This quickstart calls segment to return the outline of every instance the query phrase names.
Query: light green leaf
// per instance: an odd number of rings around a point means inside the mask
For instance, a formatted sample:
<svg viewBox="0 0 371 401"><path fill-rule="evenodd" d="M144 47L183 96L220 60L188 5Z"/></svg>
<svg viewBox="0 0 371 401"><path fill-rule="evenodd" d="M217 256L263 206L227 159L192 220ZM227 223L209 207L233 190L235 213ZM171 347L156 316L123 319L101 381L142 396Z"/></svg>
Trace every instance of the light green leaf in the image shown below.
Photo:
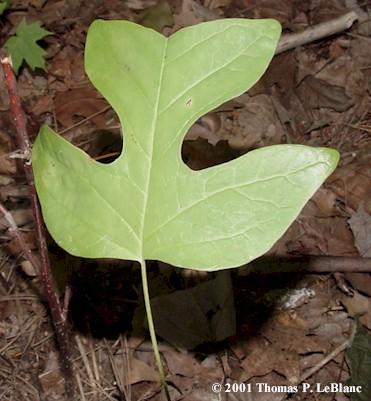
<svg viewBox="0 0 371 401"><path fill-rule="evenodd" d="M0 0L0 15L3 14L4 11L8 8L9 8L10 4L10 0Z"/></svg>
<svg viewBox="0 0 371 401"><path fill-rule="evenodd" d="M285 231L307 201L336 166L339 155L334 150L291 145L272 146L253 151L233 161L201 171L191 171L181 160L181 146L185 133L197 119L222 103L244 92L260 78L273 56L280 33L280 25L274 20L229 19L210 22L186 28L167 38L152 30L124 21L95 21L89 30L85 57L87 73L96 87L109 101L119 116L124 132L124 151L116 161L108 165L98 163L46 127L42 128L33 149L33 164L36 185L47 227L58 244L72 254L84 257L109 257L134 260L157 259L177 266L213 270L241 265L265 253Z"/></svg>
<svg viewBox="0 0 371 401"><path fill-rule="evenodd" d="M29 66L34 70L36 68L41 68L45 70L45 62L44 58L45 52L36 42L44 37L53 34L41 27L39 22L28 24L23 19L17 28L15 36L10 37L4 45L10 53L14 70L17 73L23 61L26 61Z"/></svg>

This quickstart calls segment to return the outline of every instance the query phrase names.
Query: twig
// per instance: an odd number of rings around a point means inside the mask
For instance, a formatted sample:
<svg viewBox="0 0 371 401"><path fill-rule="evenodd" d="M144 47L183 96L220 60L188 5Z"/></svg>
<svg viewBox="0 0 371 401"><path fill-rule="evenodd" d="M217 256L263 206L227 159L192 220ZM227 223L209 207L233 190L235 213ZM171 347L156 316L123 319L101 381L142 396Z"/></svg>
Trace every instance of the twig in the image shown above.
<svg viewBox="0 0 371 401"><path fill-rule="evenodd" d="M335 358L342 352L349 347L352 341L352 337L351 337L337 347L330 353L317 364L314 366L301 376L299 384L303 382L309 378L314 374L317 372L328 363Z"/></svg>
<svg viewBox="0 0 371 401"><path fill-rule="evenodd" d="M17 82L13 71L10 57L3 54L0 54L0 61L4 73L5 83L8 92L10 103L10 109L16 130L16 140L19 150L24 157L23 161L23 165L27 182L30 190L31 203L35 224L36 234L41 261L40 272L40 276L47 298L60 350L60 358L65 377L65 382L66 394L69 400L73 401L75 393L74 389L72 361L70 349L70 345L67 326L63 318L62 310L59 301L52 276L45 235L44 227L36 192L30 160L31 154L31 148L27 131L26 119L17 90ZM30 257L27 252L25 256Z"/></svg>
<svg viewBox="0 0 371 401"><path fill-rule="evenodd" d="M336 18L316 25L308 28L301 32L282 35L275 53L276 55L299 46L321 39L343 31L350 28L355 21L358 20L358 16L353 10L341 16Z"/></svg>
<svg viewBox="0 0 371 401"><path fill-rule="evenodd" d="M105 112L111 108L111 106L105 106L104 108L94 113L72 125L58 132L60 136L75 128L85 123L95 117Z"/></svg>
<svg viewBox="0 0 371 401"><path fill-rule="evenodd" d="M337 347L324 358L302 375L299 380L296 384L298 385L302 383L308 379L314 374L336 357L342 352L352 345L353 341L357 328L357 324L353 324L349 338ZM285 396L282 401L286 400L288 396Z"/></svg>
<svg viewBox="0 0 371 401"><path fill-rule="evenodd" d="M361 257L322 256L302 256L298 257L262 257L255 260L246 266L251 274L252 272L261 273L281 273L285 272L322 273L349 272L367 272L371 273L371 258Z"/></svg>

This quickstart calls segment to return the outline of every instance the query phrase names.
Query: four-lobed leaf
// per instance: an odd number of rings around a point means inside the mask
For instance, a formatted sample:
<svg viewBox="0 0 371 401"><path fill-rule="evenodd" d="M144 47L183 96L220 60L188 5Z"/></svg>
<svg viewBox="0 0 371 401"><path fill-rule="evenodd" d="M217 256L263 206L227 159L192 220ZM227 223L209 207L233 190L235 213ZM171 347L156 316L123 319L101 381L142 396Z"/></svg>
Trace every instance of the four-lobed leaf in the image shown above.
<svg viewBox="0 0 371 401"><path fill-rule="evenodd" d="M209 22L183 29L167 38L154 31L126 21L95 21L89 30L85 56L86 70L92 82L111 104L120 118L124 135L123 152L117 160L107 165L99 164L44 125L33 148L33 165L35 181L47 227L58 244L72 254L84 257L109 257L134 260L157 259L177 266L208 270L234 267L248 262L266 252L285 231L305 204L336 166L339 157L335 150L294 145L278 145L255 150L233 161L201 171L191 171L181 160L181 146L185 133L197 119L224 102L243 93L260 78L273 56L280 34L280 25L274 20L229 19Z"/></svg>
<svg viewBox="0 0 371 401"><path fill-rule="evenodd" d="M10 53L14 70L17 73L24 60L33 70L36 68L40 68L45 70L45 62L44 58L45 52L36 42L53 33L42 28L38 22L27 24L25 20L22 20L18 26L16 31L16 35L9 38L4 46L8 51Z"/></svg>

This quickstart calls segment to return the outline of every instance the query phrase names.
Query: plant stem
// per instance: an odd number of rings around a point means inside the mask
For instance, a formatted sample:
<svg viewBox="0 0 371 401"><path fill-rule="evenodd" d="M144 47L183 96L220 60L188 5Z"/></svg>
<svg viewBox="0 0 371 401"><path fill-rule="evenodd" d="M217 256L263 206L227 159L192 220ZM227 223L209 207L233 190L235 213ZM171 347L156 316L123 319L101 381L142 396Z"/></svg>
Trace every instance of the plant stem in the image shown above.
<svg viewBox="0 0 371 401"><path fill-rule="evenodd" d="M154 353L155 358L159 373L161 385L162 385L166 395L167 401L171 401L170 395L166 381L162 362L158 346L153 319L150 301L148 283L147 277L146 264L145 260L141 260L140 263L141 267L141 271L143 291L144 300L147 318L151 341Z"/></svg>
<svg viewBox="0 0 371 401"><path fill-rule="evenodd" d="M70 401L75 400L75 392L73 376L73 371L70 340L68 328L63 316L52 275L43 222L34 183L33 173L30 160L31 156L31 147L27 130L27 122L26 118L17 89L17 81L12 66L10 57L2 52L0 55L0 63L3 70L5 83L8 92L10 103L10 110L15 128L15 134L16 141L24 169L26 180L30 190L31 206L34 218L36 235L41 262L40 271L40 278L43 285L48 302L50 312L55 331L60 352L61 367L64 373L66 394ZM31 253L25 250L25 256L29 259L31 263L35 263ZM10 221L13 232L17 235L14 224ZM3 209L3 213L8 217L7 211ZM22 246L22 239L18 238L19 239Z"/></svg>

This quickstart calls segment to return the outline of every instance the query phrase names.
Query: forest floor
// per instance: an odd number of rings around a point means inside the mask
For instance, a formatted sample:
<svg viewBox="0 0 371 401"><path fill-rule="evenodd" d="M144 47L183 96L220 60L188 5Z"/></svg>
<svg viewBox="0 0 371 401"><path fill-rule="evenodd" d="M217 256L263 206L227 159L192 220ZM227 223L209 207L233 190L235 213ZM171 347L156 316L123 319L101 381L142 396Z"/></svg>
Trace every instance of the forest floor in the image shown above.
<svg viewBox="0 0 371 401"><path fill-rule="evenodd" d="M197 170L230 160L259 147L283 143L333 147L341 153L339 167L312 198L286 233L255 268L253 264L232 271L202 275L156 262L149 262L150 287L157 331L172 399L188 401L224 400L239 401L325 401L370 401L371 332L371 273L359 270L358 261L371 256L371 6L367 1L329 0L296 1L292 0L163 0L14 0L0 19L1 47L24 17L28 22L38 21L53 34L41 41L46 53L46 70L32 70L24 64L18 75L19 92L28 118L30 136L34 139L41 124L47 123L94 158L110 162L122 149L117 115L91 84L84 71L84 47L88 26L96 19L126 19L150 26L168 35L185 26L224 17L253 18L276 18L282 23L284 33L291 34L333 19L355 9L359 18L350 29L277 55L259 83L246 93L199 120L186 135L182 151L183 160L193 169ZM71 324L71 346L78 397L81 401L126 400L164 400L146 327L139 268L135 263L109 260L85 260L68 255L48 238L54 276L62 299L67 285L72 294L69 306L69 320ZM66 400L53 328L38 274L22 256L18 245L9 232L6 220L0 215L0 400L5 401ZM29 245L37 254L27 184L10 155L14 150L14 131L7 93L0 73L0 200L11 212ZM278 273L275 261L308 255L334 257L334 263L350 262L349 272L335 273L306 272L305 259L300 273ZM307 391L301 392L303 382L323 387L331 383L363 384L362 393ZM246 385L218 394L212 392L212 383ZM356 329L357 344L351 344Z"/></svg>

